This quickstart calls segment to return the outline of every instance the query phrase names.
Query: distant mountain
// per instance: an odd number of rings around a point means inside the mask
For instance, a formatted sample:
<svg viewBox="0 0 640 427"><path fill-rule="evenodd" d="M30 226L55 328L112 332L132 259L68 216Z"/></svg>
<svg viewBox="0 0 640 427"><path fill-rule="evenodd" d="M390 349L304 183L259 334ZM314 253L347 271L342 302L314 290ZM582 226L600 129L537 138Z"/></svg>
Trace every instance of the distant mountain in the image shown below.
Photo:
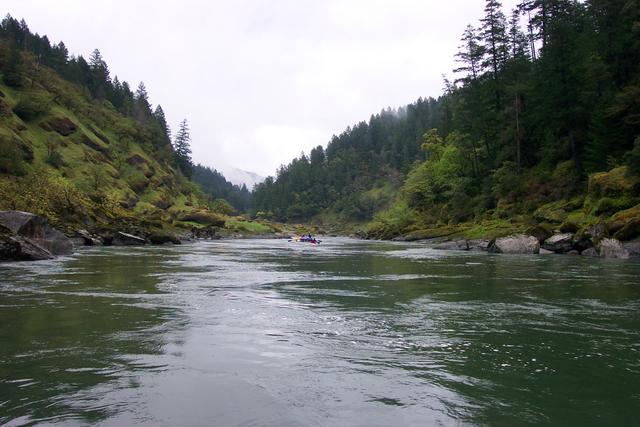
<svg viewBox="0 0 640 427"><path fill-rule="evenodd" d="M246 171L238 168L230 168L223 171L224 176L227 180L235 185L239 186L246 185L247 189L252 190L255 185L263 182L267 178L256 173L250 171Z"/></svg>

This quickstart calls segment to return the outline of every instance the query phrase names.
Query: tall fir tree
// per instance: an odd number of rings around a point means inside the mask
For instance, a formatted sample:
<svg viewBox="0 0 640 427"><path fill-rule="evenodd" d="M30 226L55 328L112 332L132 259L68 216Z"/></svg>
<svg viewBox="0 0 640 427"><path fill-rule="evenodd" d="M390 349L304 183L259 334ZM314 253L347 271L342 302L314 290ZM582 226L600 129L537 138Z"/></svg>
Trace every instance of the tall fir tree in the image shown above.
<svg viewBox="0 0 640 427"><path fill-rule="evenodd" d="M185 176L190 177L192 172L193 164L191 156L192 153L190 145L191 139L188 124L185 118L181 123L174 139L174 149L176 160L176 164Z"/></svg>

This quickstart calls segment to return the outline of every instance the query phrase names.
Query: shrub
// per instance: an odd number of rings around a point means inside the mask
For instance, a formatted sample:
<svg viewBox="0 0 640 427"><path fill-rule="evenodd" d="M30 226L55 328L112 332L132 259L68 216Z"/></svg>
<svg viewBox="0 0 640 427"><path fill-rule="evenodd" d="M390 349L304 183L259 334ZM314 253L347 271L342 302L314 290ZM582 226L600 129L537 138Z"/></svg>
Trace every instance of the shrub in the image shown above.
<svg viewBox="0 0 640 427"><path fill-rule="evenodd" d="M25 174L24 161L23 163L24 154L17 143L4 135L0 135L0 173L6 173L11 175L20 176Z"/></svg>
<svg viewBox="0 0 640 427"><path fill-rule="evenodd" d="M28 121L33 120L46 114L50 108L50 99L45 96L33 94L21 98L20 100L13 108L14 113L24 121Z"/></svg>

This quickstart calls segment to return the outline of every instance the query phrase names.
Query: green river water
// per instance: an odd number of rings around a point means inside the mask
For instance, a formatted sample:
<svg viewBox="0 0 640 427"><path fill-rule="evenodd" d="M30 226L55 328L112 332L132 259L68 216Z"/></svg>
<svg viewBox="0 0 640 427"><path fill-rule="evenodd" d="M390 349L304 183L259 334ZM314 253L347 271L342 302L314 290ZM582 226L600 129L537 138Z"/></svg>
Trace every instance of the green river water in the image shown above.
<svg viewBox="0 0 640 427"><path fill-rule="evenodd" d="M157 426L525 426L529 425L622 426L640 425L640 263L565 256L513 256L431 250L420 244L358 241L334 238L318 246L275 240L247 240L204 242L172 247L98 248L79 251L72 256L44 262L0 264L0 426L40 425Z"/></svg>

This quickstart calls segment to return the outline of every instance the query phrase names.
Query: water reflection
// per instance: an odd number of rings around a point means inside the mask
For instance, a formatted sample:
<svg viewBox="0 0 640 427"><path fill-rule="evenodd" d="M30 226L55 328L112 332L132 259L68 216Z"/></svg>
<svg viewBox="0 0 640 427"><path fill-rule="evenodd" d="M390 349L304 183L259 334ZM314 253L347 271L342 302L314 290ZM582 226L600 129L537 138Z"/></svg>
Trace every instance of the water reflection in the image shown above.
<svg viewBox="0 0 640 427"><path fill-rule="evenodd" d="M157 257L125 252L93 251L60 262L0 267L7 279L1 289L0 328L0 422L14 421L15 425L46 420L81 419L92 423L110 416L117 408L99 405L100 385L108 384L113 388L134 386L137 371L165 369L166 365L157 365L149 361L150 356L161 354L167 343L173 340L186 325L186 318L165 302L157 288L158 280L153 274L164 267Z"/></svg>

